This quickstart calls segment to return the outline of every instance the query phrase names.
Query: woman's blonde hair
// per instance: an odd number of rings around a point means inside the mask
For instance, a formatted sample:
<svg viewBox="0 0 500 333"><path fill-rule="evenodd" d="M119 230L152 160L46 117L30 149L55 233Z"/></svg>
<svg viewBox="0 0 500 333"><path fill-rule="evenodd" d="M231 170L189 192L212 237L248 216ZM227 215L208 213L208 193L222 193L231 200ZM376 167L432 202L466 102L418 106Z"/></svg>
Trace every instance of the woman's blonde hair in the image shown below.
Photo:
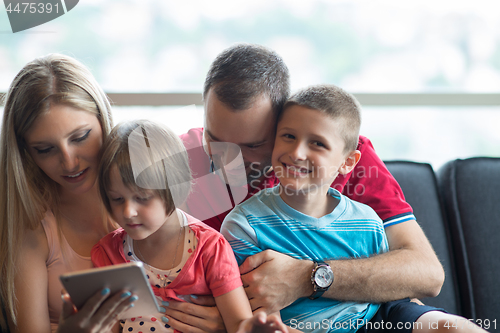
<svg viewBox="0 0 500 333"><path fill-rule="evenodd" d="M90 72L84 65L71 57L59 54L51 54L31 61L23 67L14 79L4 99L5 104L1 132L0 145L0 257L2 282L1 287L1 300L7 314L0 314L0 327L7 328L7 317L16 325L14 278L16 255L19 251L23 231L27 229L35 230L39 226L47 209L57 209L56 185L35 163L28 152L25 141L26 133L41 114L48 112L52 105L60 104L94 113L100 122L104 139L107 137L112 127L111 107L107 97Z"/></svg>
<svg viewBox="0 0 500 333"><path fill-rule="evenodd" d="M107 210L111 214L111 203L107 194L111 187L110 176L111 169L116 165L124 185L133 190L139 191L150 190L157 194L163 200L166 214L170 215L175 209L185 201L191 189L192 176L187 152L180 138L171 130L167 127L147 120L135 120L119 124L114 128L105 142L99 170L99 189L102 200Z"/></svg>

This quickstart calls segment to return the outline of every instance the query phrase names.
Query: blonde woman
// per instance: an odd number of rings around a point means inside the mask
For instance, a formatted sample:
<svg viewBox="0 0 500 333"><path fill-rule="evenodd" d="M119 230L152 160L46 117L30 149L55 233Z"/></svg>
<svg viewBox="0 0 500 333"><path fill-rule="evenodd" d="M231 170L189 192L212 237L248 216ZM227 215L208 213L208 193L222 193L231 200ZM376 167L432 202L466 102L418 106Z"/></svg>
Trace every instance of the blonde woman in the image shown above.
<svg viewBox="0 0 500 333"><path fill-rule="evenodd" d="M90 252L93 245L113 227L105 212L98 194L96 178L102 143L110 131L112 126L109 101L91 74L81 63L67 56L53 54L31 61L18 73L6 94L0 145L0 194L1 298L5 313L0 316L0 324L3 330L8 326L12 332L104 332L115 324L117 315L132 305L136 298L127 291L111 296L106 287L91 298L80 311L74 310L68 295L62 294L59 275L69 271L91 268Z"/></svg>

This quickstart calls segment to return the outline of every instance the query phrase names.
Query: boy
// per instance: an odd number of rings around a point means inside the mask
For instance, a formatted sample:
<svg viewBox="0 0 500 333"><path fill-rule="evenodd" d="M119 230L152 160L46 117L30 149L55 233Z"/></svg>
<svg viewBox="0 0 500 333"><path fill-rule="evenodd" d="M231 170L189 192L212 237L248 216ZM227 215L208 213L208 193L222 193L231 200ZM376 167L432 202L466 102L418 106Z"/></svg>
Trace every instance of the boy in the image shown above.
<svg viewBox="0 0 500 333"><path fill-rule="evenodd" d="M351 200L329 186L339 174L348 174L355 166L362 154L356 149L359 135L360 121L360 106L353 96L335 86L322 85L307 88L295 94L287 101L278 120L274 149L272 155L272 167L281 184L277 186L263 190L235 208L224 220L221 231L229 241L240 265L247 257L267 249L271 249L296 258L314 261L315 266L311 278L314 291L309 298L301 298L281 311L284 322L293 329L318 332L323 331L355 332L360 329L370 331L370 320L379 312L380 304L341 301L320 297L333 283L334 278L331 268L323 261L335 259L367 257L388 251L388 245L382 221L370 207ZM393 325L398 321L412 324L424 314L432 312L432 320L452 317L430 306L417 306L407 300L386 303L382 311L393 311L399 314Z"/></svg>

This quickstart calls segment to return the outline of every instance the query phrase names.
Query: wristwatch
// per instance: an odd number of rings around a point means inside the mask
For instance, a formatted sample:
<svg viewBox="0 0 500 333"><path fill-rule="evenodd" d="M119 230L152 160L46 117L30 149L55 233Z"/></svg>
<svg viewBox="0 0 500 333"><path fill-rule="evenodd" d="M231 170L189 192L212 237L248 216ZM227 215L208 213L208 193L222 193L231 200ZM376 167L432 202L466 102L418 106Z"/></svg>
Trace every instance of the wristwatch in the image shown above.
<svg viewBox="0 0 500 333"><path fill-rule="evenodd" d="M331 267L323 261L318 261L313 263L315 264L311 276L311 281L313 285L314 290L312 294L309 298L314 300L322 296L325 291L327 291L332 284L334 280L334 276Z"/></svg>

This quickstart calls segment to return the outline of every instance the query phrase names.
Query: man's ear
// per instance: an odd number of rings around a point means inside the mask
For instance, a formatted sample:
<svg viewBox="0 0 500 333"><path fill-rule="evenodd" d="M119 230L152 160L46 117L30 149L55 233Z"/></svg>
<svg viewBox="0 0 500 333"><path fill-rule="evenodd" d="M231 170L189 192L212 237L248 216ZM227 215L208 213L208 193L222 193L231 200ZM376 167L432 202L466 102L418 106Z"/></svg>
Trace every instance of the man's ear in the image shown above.
<svg viewBox="0 0 500 333"><path fill-rule="evenodd" d="M347 174L353 170L357 163L358 163L361 156L361 152L358 150L354 150L348 154L344 162L339 169L339 173L344 175Z"/></svg>

